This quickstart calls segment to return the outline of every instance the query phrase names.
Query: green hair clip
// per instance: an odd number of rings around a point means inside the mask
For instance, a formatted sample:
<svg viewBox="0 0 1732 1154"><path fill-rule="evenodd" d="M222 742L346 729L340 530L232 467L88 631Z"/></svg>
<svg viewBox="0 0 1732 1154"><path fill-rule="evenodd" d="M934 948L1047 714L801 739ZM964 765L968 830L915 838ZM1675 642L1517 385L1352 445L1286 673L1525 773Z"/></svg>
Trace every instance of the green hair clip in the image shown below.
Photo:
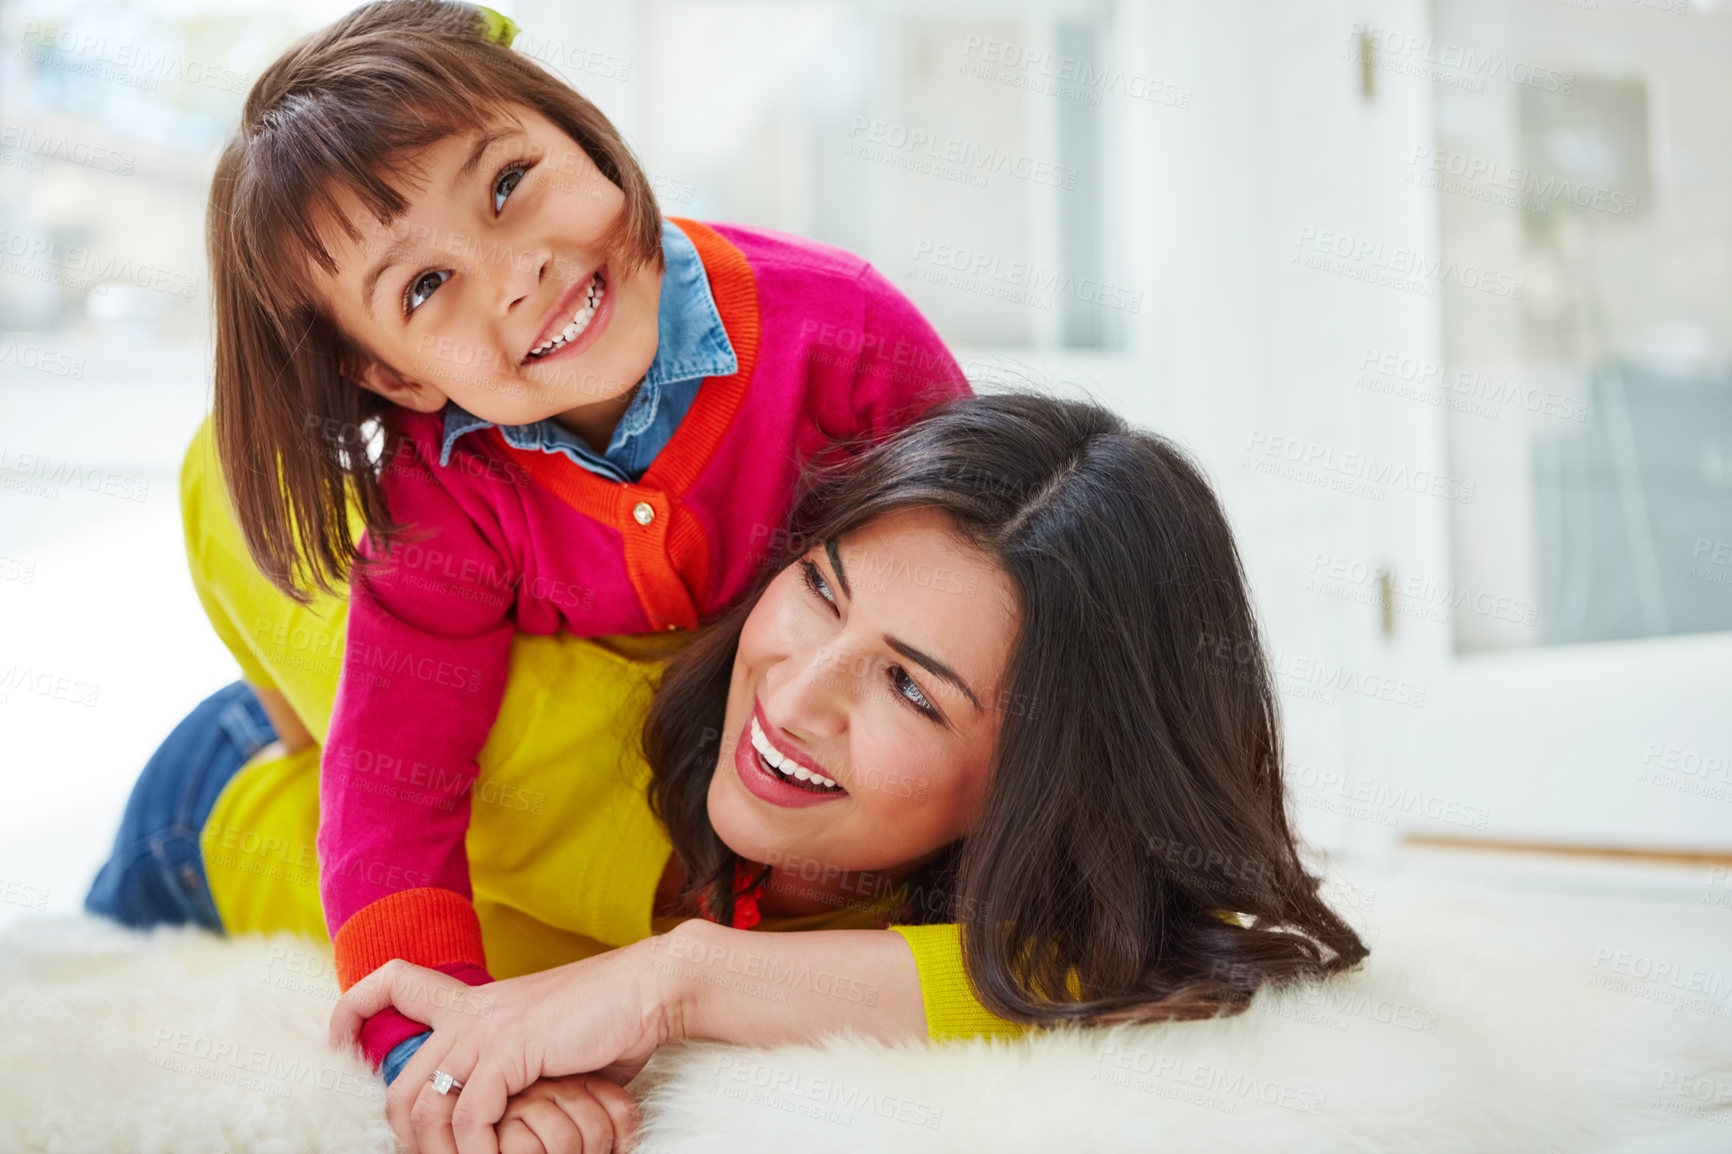
<svg viewBox="0 0 1732 1154"><path fill-rule="evenodd" d="M520 29L512 20L494 9L478 4L476 6L484 27L484 39L498 44L503 48L509 48Z"/></svg>

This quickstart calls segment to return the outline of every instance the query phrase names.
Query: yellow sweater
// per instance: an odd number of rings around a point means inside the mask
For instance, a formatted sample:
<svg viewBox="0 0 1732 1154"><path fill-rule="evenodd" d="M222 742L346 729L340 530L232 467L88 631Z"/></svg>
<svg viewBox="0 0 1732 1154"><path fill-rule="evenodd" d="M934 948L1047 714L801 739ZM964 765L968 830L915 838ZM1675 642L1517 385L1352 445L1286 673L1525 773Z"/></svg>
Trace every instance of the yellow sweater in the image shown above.
<svg viewBox="0 0 1732 1154"><path fill-rule="evenodd" d="M637 749L637 735L661 671L651 639L516 636L510 675L497 722L480 756L466 843L474 901L490 972L499 979L550 968L671 929L681 918L652 918L653 895L673 847L647 804L650 770ZM274 588L252 565L227 500L207 419L182 462L181 497L189 565L199 601L250 685L281 692L318 744L328 729L343 653L346 602L328 596L299 607ZM201 834L204 860L217 910L230 933L289 931L329 941L319 898L317 863L319 744L288 755L256 757L225 786ZM930 1038L938 1040L983 1034L1020 1035L1028 1028L993 1016L976 1000L962 966L957 925L889 926L908 941L919 972ZM351 773L353 780L414 805L452 803L426 786L431 770L379 754ZM825 913L762 920L760 932L878 927L898 895ZM367 868L390 871L394 863L378 861Z"/></svg>

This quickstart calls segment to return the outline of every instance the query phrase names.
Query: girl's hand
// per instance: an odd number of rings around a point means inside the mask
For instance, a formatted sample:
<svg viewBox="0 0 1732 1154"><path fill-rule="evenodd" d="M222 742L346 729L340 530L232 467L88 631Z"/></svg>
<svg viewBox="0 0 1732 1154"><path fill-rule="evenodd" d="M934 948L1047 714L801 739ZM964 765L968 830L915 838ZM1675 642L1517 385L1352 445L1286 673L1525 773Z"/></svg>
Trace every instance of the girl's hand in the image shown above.
<svg viewBox="0 0 1732 1154"><path fill-rule="evenodd" d="M562 1078L538 1080L527 1089L512 1097L496 1129L501 1154L592 1154L621 1149L637 1129L640 1120L637 1105L621 1085L594 1074L580 1074Z"/></svg>
<svg viewBox="0 0 1732 1154"><path fill-rule="evenodd" d="M433 1031L386 1091L387 1115L395 1135L411 1154L502 1154L494 1126L505 1116L510 1098L540 1080L592 1072L621 1086L635 1076L659 1046L673 1038L680 1015L662 967L652 964L660 940L652 937L624 948L542 972L473 987L447 975L396 958L345 991L333 1010L329 1039L334 1048L352 1044L362 1022L389 1005ZM441 1095L430 1078L436 1068L464 1084Z"/></svg>

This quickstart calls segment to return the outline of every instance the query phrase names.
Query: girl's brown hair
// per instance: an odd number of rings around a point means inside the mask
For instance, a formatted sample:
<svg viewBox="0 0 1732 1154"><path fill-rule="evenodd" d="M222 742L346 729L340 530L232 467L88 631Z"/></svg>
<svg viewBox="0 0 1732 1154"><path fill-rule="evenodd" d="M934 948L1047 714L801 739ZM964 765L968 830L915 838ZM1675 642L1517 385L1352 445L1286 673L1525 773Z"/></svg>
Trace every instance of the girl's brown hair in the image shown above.
<svg viewBox="0 0 1732 1154"><path fill-rule="evenodd" d="M1040 1025L1196 1018L1243 1009L1259 986L1333 974L1369 954L1359 937L1320 897L1287 821L1279 719L1270 673L1228 521L1200 472L1175 445L1089 403L1018 394L977 396L948 403L854 460L818 473L792 515L787 549L767 567L754 592L670 663L646 721L643 746L654 775L650 796L690 879L679 898L688 911L705 897L724 923L732 918L736 856L716 834L706 811L736 648L744 621L770 578L808 547L835 540L894 509L931 508L946 512L959 532L998 563L1016 590L1022 619L1009 666L986 800L977 827L910 876L912 923L960 922L965 967L984 1006L1003 1018ZM1249 914L1249 924L1227 923L1215 911Z"/></svg>
<svg viewBox="0 0 1732 1154"><path fill-rule="evenodd" d="M388 228L410 203L390 181L416 151L454 134L478 131L512 115L512 105L528 106L562 128L626 197L610 241L624 268L661 264L660 215L648 180L614 126L595 106L537 63L491 40L478 7L448 0L378 0L299 40L261 74L246 99L238 132L223 149L212 181L207 218L207 243L215 304L214 423L219 456L240 527L256 566L280 589L298 601L308 601L307 585L330 592L357 556L347 506L353 501L376 539L395 531L379 480L380 454L371 435L392 404L346 377L344 370L365 353L339 331L309 290L307 275L314 263L334 276L337 266L315 231L319 221L338 221L356 241L359 236L337 207L346 191Z"/></svg>

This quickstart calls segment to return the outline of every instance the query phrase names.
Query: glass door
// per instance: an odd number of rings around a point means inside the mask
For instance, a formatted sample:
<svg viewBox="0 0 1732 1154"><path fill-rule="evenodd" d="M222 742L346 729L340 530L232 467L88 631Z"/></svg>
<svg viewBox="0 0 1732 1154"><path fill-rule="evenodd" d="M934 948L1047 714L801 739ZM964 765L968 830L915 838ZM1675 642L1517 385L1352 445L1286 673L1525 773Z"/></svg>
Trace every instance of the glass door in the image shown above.
<svg viewBox="0 0 1732 1154"><path fill-rule="evenodd" d="M1496 797L1491 824L1505 837L1722 849L1732 844L1732 203L1732 18L1718 2L1574 5L1543 1L1434 0L1429 33L1417 49L1387 34L1377 46L1433 71L1436 107L1433 137L1415 148L1405 180L1436 203L1439 254L1445 264L1477 262L1507 273L1510 292L1459 290L1440 295L1442 360L1427 383L1453 472L1476 482L1475 498L1448 507L1449 580L1394 585L1399 608L1443 611L1449 626L1447 689L1428 710L1420 751L1432 774L1469 774L1462 787Z"/></svg>

